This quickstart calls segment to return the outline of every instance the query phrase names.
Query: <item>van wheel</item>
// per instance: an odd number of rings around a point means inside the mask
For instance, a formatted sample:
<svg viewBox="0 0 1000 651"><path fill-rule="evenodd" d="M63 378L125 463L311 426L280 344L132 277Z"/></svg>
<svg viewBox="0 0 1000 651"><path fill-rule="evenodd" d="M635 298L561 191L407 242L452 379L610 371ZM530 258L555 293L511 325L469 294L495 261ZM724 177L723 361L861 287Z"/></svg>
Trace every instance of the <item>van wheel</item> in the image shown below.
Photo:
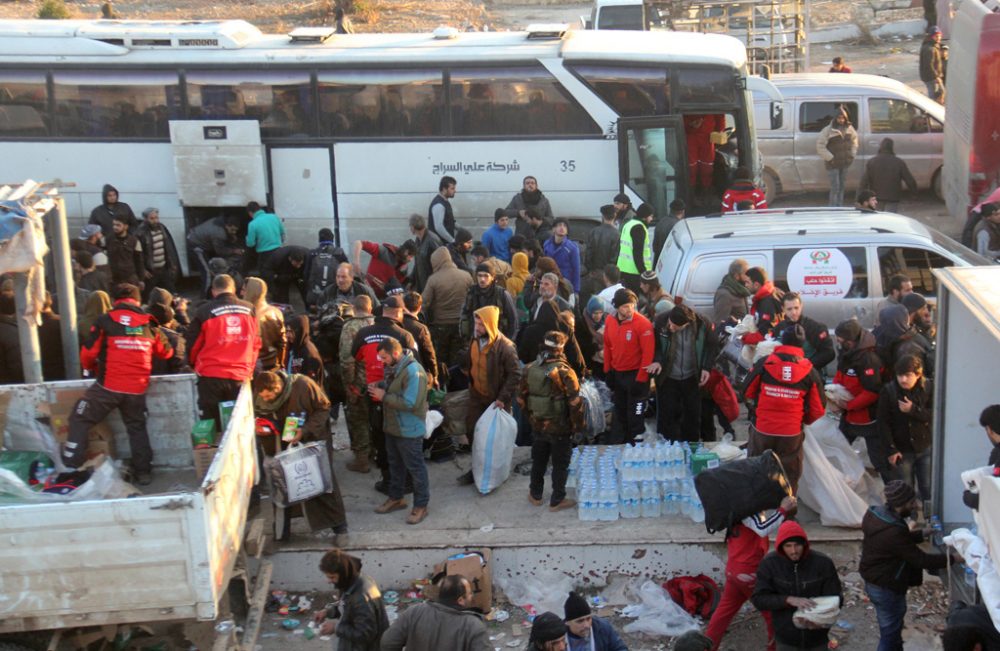
<svg viewBox="0 0 1000 651"><path fill-rule="evenodd" d="M765 199L769 207L777 195L779 190L779 181L772 171L765 170L762 175L765 194Z"/></svg>
<svg viewBox="0 0 1000 651"><path fill-rule="evenodd" d="M942 178L942 168L939 167L935 172L932 178L931 187L936 197L940 200L944 201L945 198L943 193Z"/></svg>

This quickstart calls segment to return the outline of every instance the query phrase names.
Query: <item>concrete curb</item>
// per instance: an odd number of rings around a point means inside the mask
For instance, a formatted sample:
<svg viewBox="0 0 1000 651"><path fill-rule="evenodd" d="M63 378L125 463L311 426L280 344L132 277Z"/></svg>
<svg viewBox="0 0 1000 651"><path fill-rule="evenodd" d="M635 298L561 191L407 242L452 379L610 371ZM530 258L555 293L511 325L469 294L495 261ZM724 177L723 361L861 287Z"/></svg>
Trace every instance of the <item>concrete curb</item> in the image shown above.
<svg viewBox="0 0 1000 651"><path fill-rule="evenodd" d="M861 37L861 30L856 24L848 23L840 25L813 30L809 31L809 38L810 44L817 44L832 43L853 40ZM872 35L880 39L903 36L910 37L923 36L925 29L925 22L921 19L911 19L883 24L871 30Z"/></svg>

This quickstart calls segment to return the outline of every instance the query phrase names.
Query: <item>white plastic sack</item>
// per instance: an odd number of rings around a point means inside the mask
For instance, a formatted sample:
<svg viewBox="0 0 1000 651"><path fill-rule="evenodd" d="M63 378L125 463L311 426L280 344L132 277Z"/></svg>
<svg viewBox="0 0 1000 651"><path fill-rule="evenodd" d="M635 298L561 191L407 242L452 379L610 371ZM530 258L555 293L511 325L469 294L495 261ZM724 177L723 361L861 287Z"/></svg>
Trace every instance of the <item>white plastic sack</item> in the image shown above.
<svg viewBox="0 0 1000 651"><path fill-rule="evenodd" d="M588 379L583 382L580 387L580 394L584 401L585 407L585 427L584 435L587 441L592 440L606 429L606 422L603 401L596 385L595 381Z"/></svg>
<svg viewBox="0 0 1000 651"><path fill-rule="evenodd" d="M562 573L550 572L536 575L523 574L512 577L502 574L494 575L494 581L503 591L509 601L514 604L523 608L531 606L539 613L547 611L561 613L565 602L573 586L572 578Z"/></svg>
<svg viewBox="0 0 1000 651"><path fill-rule="evenodd" d="M852 489L856 488L865 474L865 466L863 461L853 449L839 428L839 417L829 413L804 428L806 438L812 438L819 446L824 455L843 475Z"/></svg>
<svg viewBox="0 0 1000 651"><path fill-rule="evenodd" d="M765 358L774 352L774 351L780 344L779 340L768 338L754 346L745 346L744 349L751 348L753 354L752 361L754 365L760 360Z"/></svg>
<svg viewBox="0 0 1000 651"><path fill-rule="evenodd" d="M10 450L43 452L53 461L57 472L65 472L65 467L62 462L60 446L48 427L34 419L23 421L16 419L12 413L8 413L8 418L3 433L3 447Z"/></svg>
<svg viewBox="0 0 1000 651"><path fill-rule="evenodd" d="M332 471L325 441L316 441L304 444L293 444L287 449L264 461L264 465L270 484L272 499L277 506L284 508L333 491Z"/></svg>
<svg viewBox="0 0 1000 651"><path fill-rule="evenodd" d="M517 433L517 422L510 413L491 404L476 423L472 453L472 470L476 488L482 494L488 494L504 483L509 478Z"/></svg>
<svg viewBox="0 0 1000 651"><path fill-rule="evenodd" d="M13 502L30 504L72 502L94 500L125 498L135 494L135 489L122 480L113 462L108 458L93 471L90 478L73 491L65 495L35 491L10 470L0 468L0 502Z"/></svg>
<svg viewBox="0 0 1000 651"><path fill-rule="evenodd" d="M943 539L946 544L953 547L961 555L965 562L976 574L976 583L981 596L982 602L986 607L995 626L1000 622L1000 576L989 554L987 546L984 540L965 528L960 528L953 531Z"/></svg>
<svg viewBox="0 0 1000 651"><path fill-rule="evenodd" d="M640 589L641 604L629 605L622 611L624 616L637 619L623 627L625 633L643 633L654 636L678 636L690 630L696 630L700 628L696 619L671 599L666 590L652 581L646 581Z"/></svg>
<svg viewBox="0 0 1000 651"><path fill-rule="evenodd" d="M722 440L711 449L719 458L720 462L727 462L732 461L746 457L746 451L742 449L734 443L732 434L727 433L723 435Z"/></svg>
<svg viewBox="0 0 1000 651"><path fill-rule="evenodd" d="M823 627L832 627L836 622L840 613L840 596L820 596L809 598L815 603L814 607L806 609L800 608L793 613L793 623L797 628L804 629L811 628L813 624Z"/></svg>
<svg viewBox="0 0 1000 651"><path fill-rule="evenodd" d="M430 439L433 433L444 421L444 416L440 411L429 409L426 414L425 419L425 430L424 439Z"/></svg>
<svg viewBox="0 0 1000 651"><path fill-rule="evenodd" d="M844 476L827 460L815 439L805 435L803 445L804 455L802 475L798 487L798 497L807 505L819 513L823 526L837 526L859 528L869 505L852 491Z"/></svg>
<svg viewBox="0 0 1000 651"><path fill-rule="evenodd" d="M842 413L843 409L841 405L845 404L851 400L853 396L848 389L842 385L833 383L829 383L824 386L824 390L827 400L827 413L837 417Z"/></svg>

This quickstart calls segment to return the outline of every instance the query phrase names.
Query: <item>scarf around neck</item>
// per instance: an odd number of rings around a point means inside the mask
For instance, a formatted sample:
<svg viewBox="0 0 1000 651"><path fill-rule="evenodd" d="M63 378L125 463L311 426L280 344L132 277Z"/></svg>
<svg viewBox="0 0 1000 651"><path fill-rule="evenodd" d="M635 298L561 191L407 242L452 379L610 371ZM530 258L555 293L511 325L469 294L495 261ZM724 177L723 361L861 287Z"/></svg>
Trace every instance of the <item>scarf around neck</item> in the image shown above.
<svg viewBox="0 0 1000 651"><path fill-rule="evenodd" d="M745 298L751 296L751 290L741 283L735 280L731 275L727 274L724 278L722 285L731 293L737 296Z"/></svg>
<svg viewBox="0 0 1000 651"><path fill-rule="evenodd" d="M254 396L254 407L257 412L274 414L285 405L290 396L294 382L301 376L298 374L288 374L282 371L277 371L277 373L282 379L284 383L282 390L274 400L270 401L266 401L259 395Z"/></svg>

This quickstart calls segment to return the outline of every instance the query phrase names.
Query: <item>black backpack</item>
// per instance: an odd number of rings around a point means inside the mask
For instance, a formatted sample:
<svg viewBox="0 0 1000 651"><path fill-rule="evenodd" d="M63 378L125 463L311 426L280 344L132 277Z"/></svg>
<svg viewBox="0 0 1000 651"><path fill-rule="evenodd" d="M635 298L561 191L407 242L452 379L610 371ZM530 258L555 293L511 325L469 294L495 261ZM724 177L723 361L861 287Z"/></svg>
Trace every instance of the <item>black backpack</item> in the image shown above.
<svg viewBox="0 0 1000 651"><path fill-rule="evenodd" d="M309 283L308 291L318 300L323 294L324 290L335 282L336 272L338 265L347 260L343 250L335 245L330 244L322 247L314 252L308 273Z"/></svg>
<svg viewBox="0 0 1000 651"><path fill-rule="evenodd" d="M704 508L706 529L710 534L730 528L745 518L767 510L776 508L784 497L790 493L789 485L779 459L773 451L768 450L760 456L728 462L715 468L704 470L695 476L694 481L696 490Z"/></svg>
<svg viewBox="0 0 1000 651"><path fill-rule="evenodd" d="M313 338L318 351L324 360L331 360L335 362L338 360L341 335L347 319L353 317L353 306L347 303L338 302L329 304L320 316L317 335Z"/></svg>

